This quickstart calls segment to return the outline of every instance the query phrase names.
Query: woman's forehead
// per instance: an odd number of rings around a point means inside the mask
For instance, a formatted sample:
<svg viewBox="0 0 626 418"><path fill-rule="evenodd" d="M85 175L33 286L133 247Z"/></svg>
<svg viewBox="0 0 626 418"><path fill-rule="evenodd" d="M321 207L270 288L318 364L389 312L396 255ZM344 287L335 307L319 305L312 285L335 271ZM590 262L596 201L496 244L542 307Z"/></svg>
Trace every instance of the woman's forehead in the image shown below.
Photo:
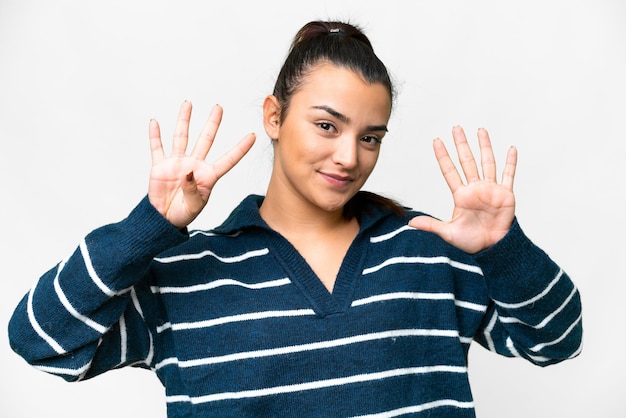
<svg viewBox="0 0 626 418"><path fill-rule="evenodd" d="M294 94L292 98L292 103L312 108L331 108L350 118L352 112L362 109L367 109L385 114L390 113L391 103L391 98L387 88L381 83L369 84L359 73L349 69L329 64L323 64L317 66L307 73L300 87Z"/></svg>

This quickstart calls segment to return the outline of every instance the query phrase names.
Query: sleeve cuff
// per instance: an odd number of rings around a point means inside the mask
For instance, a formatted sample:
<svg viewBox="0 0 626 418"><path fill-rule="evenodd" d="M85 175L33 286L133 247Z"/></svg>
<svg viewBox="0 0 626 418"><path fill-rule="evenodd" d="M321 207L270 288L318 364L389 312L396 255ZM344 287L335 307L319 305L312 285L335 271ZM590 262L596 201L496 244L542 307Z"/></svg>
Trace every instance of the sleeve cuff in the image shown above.
<svg viewBox="0 0 626 418"><path fill-rule="evenodd" d="M523 232L516 218L507 234L499 242L473 256L482 269L491 297L501 302L512 303L529 298L546 288L546 284L558 273L559 267L549 258L547 254L533 243Z"/></svg>
<svg viewBox="0 0 626 418"><path fill-rule="evenodd" d="M181 231L164 218L152 205L146 195L131 212L128 217L117 223L108 225L98 229L89 234L86 239L95 269L102 274L103 278L107 277L113 280L118 277L120 271L137 270L145 270L155 256L186 241L190 237L185 230ZM131 283L115 283L115 287L126 286Z"/></svg>

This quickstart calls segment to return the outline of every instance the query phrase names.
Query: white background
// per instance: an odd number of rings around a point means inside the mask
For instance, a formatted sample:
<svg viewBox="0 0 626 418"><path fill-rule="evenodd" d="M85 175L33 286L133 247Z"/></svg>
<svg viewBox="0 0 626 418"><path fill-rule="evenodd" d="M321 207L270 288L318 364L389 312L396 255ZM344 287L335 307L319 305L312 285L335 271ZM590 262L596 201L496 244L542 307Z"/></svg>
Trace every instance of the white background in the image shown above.
<svg viewBox="0 0 626 418"><path fill-rule="evenodd" d="M115 371L75 385L32 369L9 349L6 327L13 308L35 279L72 251L81 238L95 227L122 219L145 194L150 162L146 128L151 117L159 120L168 147L179 105L186 98L195 104L191 128L194 140L214 102L225 107L224 121L211 158L221 154L250 130L258 133L258 142L244 161L219 183L207 209L191 227L208 228L217 225L242 197L250 193L264 193L271 166L271 149L261 125L261 103L271 89L293 34L308 20L334 18L347 19L364 27L381 59L388 65L400 92L378 166L365 188L397 198L404 203L445 219L451 213L451 199L431 152L432 138L440 136L450 144L450 128L459 123L474 140L477 127L488 128L501 162L509 145L517 145L520 154L516 188L519 221L529 236L563 266L581 290L584 306L585 348L579 358L543 370L522 360L499 357L476 345L470 350L470 374L479 418L514 417L624 417L625 269L623 259L625 229L623 213L626 97L626 3L618 0L560 1L319 1L298 3L291 1L44 1L0 0L0 178L2 182L1 224L0 361L0 416L5 417L165 417L164 391L152 372L134 369Z"/></svg>

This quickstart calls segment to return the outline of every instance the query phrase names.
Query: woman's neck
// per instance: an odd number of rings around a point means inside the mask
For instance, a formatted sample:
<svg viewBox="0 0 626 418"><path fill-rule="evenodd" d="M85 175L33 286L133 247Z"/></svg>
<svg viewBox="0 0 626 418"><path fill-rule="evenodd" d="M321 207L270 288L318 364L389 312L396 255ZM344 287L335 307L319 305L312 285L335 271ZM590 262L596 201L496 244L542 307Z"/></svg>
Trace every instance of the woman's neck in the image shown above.
<svg viewBox="0 0 626 418"><path fill-rule="evenodd" d="M328 211L315 206L310 203L296 197L286 198L279 193L273 193L271 187L267 192L266 196L259 210L261 216L270 227L283 235L304 234L308 235L314 232L317 234L334 231L349 224L355 222L355 220L345 219L343 215L343 208L333 211Z"/></svg>
<svg viewBox="0 0 626 418"><path fill-rule="evenodd" d="M290 242L305 260L328 291L332 294L337 276L349 247L358 234L360 227L356 218L348 219L344 218L342 209L335 211L326 211L308 202L284 198L286 194L275 194L269 189L259 211L261 216L268 225Z"/></svg>

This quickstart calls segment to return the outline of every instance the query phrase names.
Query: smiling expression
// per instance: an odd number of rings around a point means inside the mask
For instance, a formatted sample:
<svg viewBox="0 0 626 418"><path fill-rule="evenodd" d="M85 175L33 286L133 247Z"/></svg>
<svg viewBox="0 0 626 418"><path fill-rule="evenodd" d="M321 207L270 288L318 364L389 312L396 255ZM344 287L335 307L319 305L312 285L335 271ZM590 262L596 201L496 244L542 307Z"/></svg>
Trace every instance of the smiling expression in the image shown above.
<svg viewBox="0 0 626 418"><path fill-rule="evenodd" d="M282 123L278 123L278 104L273 96L267 99L274 103L264 107L266 132L274 141L274 165L268 195L273 192L282 199L290 199L287 205L293 207L293 202L328 211L339 211L361 188L373 170L379 154L381 141L386 132L391 110L391 97L386 87L381 84L368 84L358 73L325 62L314 67L303 79L303 83L292 97ZM267 111L272 108L276 112L273 120Z"/></svg>

